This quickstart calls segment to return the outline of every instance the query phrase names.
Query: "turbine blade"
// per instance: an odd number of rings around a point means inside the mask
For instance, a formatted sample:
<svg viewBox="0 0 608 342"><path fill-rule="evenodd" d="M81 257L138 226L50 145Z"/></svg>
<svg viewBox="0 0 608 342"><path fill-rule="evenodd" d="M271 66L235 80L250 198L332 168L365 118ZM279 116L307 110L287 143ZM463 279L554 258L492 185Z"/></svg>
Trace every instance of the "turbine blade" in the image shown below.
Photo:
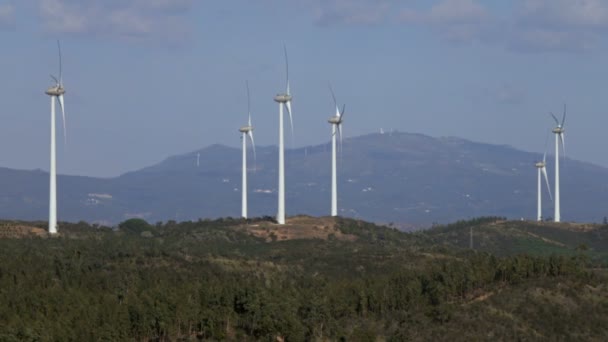
<svg viewBox="0 0 608 342"><path fill-rule="evenodd" d="M250 92L249 88L248 81L246 81L247 95L247 99L248 117L248 125L250 126L252 125L251 120L250 102Z"/></svg>
<svg viewBox="0 0 608 342"><path fill-rule="evenodd" d="M555 120L556 123L559 127L560 122L559 124L559 121L555 115L551 112L550 113L551 117Z"/></svg>
<svg viewBox="0 0 608 342"><path fill-rule="evenodd" d="M291 101L287 101L286 103L285 101L285 106L288 112L289 116L291 129L292 137L292 144L295 135L294 134L294 130L292 112L291 105Z"/></svg>
<svg viewBox="0 0 608 342"><path fill-rule="evenodd" d="M551 132L550 130L546 132L545 144L544 148L545 154L545 156L548 148L549 139Z"/></svg>
<svg viewBox="0 0 608 342"><path fill-rule="evenodd" d="M546 150L543 156L543 163L546 163L546 153L547 155Z"/></svg>
<svg viewBox="0 0 608 342"><path fill-rule="evenodd" d="M342 125L340 124L338 124L339 139L340 145L340 151L342 154L343 144L343 136Z"/></svg>
<svg viewBox="0 0 608 342"><path fill-rule="evenodd" d="M564 125L566 117L566 104L564 104L564 110L562 120L561 127L564 127Z"/></svg>
<svg viewBox="0 0 608 342"><path fill-rule="evenodd" d="M252 147L254 155L254 160L257 160L255 144L253 134L253 130L252 132L251 130L247 132L247 136L249 137L252 144Z"/></svg>
<svg viewBox="0 0 608 342"><path fill-rule="evenodd" d="M553 200L548 178L547 171L546 172L546 167L544 167L541 169L544 177L548 192L549 192L550 199Z"/></svg>
<svg viewBox="0 0 608 342"><path fill-rule="evenodd" d="M334 91L333 90L331 83L328 83L328 85L330 92L332 96L332 98L336 107L337 107L337 103Z"/></svg>
<svg viewBox="0 0 608 342"><path fill-rule="evenodd" d="M344 113L345 113L345 105L346 107L345 103L342 108L342 111L340 113L340 123L342 122Z"/></svg>
<svg viewBox="0 0 608 342"><path fill-rule="evenodd" d="M65 108L64 97L65 96L61 95L57 97L61 108L62 115L63 131L64 141L64 145L67 145L67 138L66 123Z"/></svg>
<svg viewBox="0 0 608 342"><path fill-rule="evenodd" d="M290 95L290 90L289 75L289 71L288 58L286 46L284 43L285 65L286 63L286 94L289 95Z"/></svg>
<svg viewBox="0 0 608 342"><path fill-rule="evenodd" d="M566 157L565 142L564 133L560 133L559 135L561 143L562 143L563 155L564 160Z"/></svg>
<svg viewBox="0 0 608 342"><path fill-rule="evenodd" d="M58 39L57 42L59 58L59 84L63 85L62 84L62 57L60 41Z"/></svg>
<svg viewBox="0 0 608 342"><path fill-rule="evenodd" d="M60 84L58 79L53 75L51 73L50 77L55 81L56 85L59 85Z"/></svg>
<svg viewBox="0 0 608 342"><path fill-rule="evenodd" d="M331 83L329 83L329 89L331 93L334 103L334 104L336 108L336 116L340 117L339 106L338 108L337 102L334 91L333 90Z"/></svg>
<svg viewBox="0 0 608 342"><path fill-rule="evenodd" d="M250 108L250 92L249 88L248 81L246 81L247 94L248 110L248 127L252 127L251 113ZM256 153L255 144L253 136L253 132L254 131L250 130L247 132L247 136L250 138L252 145L254 156L254 161L258 160L257 159Z"/></svg>

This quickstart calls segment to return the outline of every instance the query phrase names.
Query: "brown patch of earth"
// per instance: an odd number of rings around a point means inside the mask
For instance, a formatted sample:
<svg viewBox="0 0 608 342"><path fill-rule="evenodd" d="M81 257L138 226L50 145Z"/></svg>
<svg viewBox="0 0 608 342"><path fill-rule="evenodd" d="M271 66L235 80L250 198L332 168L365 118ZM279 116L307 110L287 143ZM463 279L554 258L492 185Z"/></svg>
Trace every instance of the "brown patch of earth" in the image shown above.
<svg viewBox="0 0 608 342"><path fill-rule="evenodd" d="M47 230L37 227L30 226L19 224L2 223L4 224L0 224L0 238L21 238L44 237L48 237Z"/></svg>
<svg viewBox="0 0 608 342"><path fill-rule="evenodd" d="M336 226L337 219L332 217L327 217L315 218L307 216L294 216L286 219L285 225L279 225L275 223L267 222L260 222L253 224L239 226L237 229L243 230L254 236L265 239L268 242L301 239L321 239L326 240L332 238L339 240L353 241L358 238L354 235L342 233Z"/></svg>

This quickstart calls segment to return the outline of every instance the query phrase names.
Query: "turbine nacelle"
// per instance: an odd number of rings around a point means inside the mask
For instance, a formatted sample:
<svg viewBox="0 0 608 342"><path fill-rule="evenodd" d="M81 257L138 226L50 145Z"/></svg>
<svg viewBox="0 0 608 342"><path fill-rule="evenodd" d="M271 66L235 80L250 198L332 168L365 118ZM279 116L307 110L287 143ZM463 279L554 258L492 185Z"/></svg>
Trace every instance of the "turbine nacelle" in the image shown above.
<svg viewBox="0 0 608 342"><path fill-rule="evenodd" d="M248 133L254 130L253 126L244 126L240 128L239 127L239 132L244 133Z"/></svg>
<svg viewBox="0 0 608 342"><path fill-rule="evenodd" d="M546 167L546 163L544 162L537 162L535 165L536 168L541 168L541 169Z"/></svg>
<svg viewBox="0 0 608 342"><path fill-rule="evenodd" d="M333 116L329 118L328 121L331 124L341 124L342 122L342 120L340 116Z"/></svg>
<svg viewBox="0 0 608 342"><path fill-rule="evenodd" d="M45 92L47 95L52 96L60 96L64 94L65 94L65 89L60 85L56 85L48 88Z"/></svg>
<svg viewBox="0 0 608 342"><path fill-rule="evenodd" d="M552 129L553 134L554 133L557 134L561 134L565 132L565 129L563 128L564 127L558 126Z"/></svg>
<svg viewBox="0 0 608 342"><path fill-rule="evenodd" d="M274 97L274 101L280 103L286 103L291 101L292 97L291 95L287 94L278 94Z"/></svg>

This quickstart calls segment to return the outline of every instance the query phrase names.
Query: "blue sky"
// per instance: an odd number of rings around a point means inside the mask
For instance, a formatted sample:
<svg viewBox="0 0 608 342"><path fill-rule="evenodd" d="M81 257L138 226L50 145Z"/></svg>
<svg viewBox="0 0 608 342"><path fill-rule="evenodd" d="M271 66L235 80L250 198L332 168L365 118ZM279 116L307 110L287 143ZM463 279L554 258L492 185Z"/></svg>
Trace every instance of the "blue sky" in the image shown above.
<svg viewBox="0 0 608 342"><path fill-rule="evenodd" d="M246 122L245 79L250 82L256 143L263 145L276 144L278 137L278 108L271 98L284 89L283 43L289 51L296 147L329 141L330 128L325 119L333 113L333 104L326 83L332 82L339 102L348 105L344 128L346 137L392 129L438 136L455 136L542 152L548 130L553 126L548 111L560 112L567 102L566 138L568 156L608 167L608 155L602 153L608 121L606 92L608 39L608 0L522 0L502 1L448 0L307 0L209 1L201 0L0 0L0 61L2 105L0 131L0 167L48 169L49 100L44 91L51 83L49 73L57 73L56 38L63 43L68 145L58 144L58 168L60 173L100 176L112 176L153 164L170 155L184 153L215 143L239 146L238 128Z"/></svg>

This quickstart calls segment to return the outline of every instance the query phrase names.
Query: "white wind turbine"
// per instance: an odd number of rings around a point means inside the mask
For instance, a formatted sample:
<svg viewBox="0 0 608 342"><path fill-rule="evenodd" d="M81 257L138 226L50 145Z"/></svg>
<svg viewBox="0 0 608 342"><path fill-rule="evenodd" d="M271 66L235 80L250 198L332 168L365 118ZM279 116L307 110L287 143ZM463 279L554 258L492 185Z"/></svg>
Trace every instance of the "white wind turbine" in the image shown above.
<svg viewBox="0 0 608 342"><path fill-rule="evenodd" d="M55 103L58 102L61 108L62 116L64 143L67 143L66 129L65 112L64 97L65 91L62 80L62 70L61 49L59 41L57 42L59 55L59 79L52 75L51 76L55 83L55 84L47 89L45 93L51 97L51 127L50 162L50 175L49 208L49 225L48 230L50 234L57 234L57 204L56 181L56 149L55 126L56 115L55 112Z"/></svg>
<svg viewBox="0 0 608 342"><path fill-rule="evenodd" d="M328 121L332 126L332 142L331 181L331 216L338 216L337 201L337 160L336 135L339 134L340 136L340 147L342 150L342 125L343 117L345 110L345 105L343 106L342 111L340 111L337 103L335 95L331 86L329 86L331 92L335 107L336 110L335 115L329 118Z"/></svg>
<svg viewBox="0 0 608 342"><path fill-rule="evenodd" d="M240 128L239 130L242 134L242 190L242 211L241 215L244 219L248 217L247 192L247 138L249 137L251 141L252 146L254 155L254 159L256 158L255 145L253 135L253 128L251 119L250 102L250 96L248 82L246 82L247 93L248 115L248 125Z"/></svg>
<svg viewBox="0 0 608 342"><path fill-rule="evenodd" d="M552 201L552 197L548 178L546 168L546 151L543 156L543 160L541 162L537 162L535 165L538 171L537 182L537 221L541 222L543 218L542 215L542 184L541 186L542 181L541 172L544 177L549 195Z"/></svg>
<svg viewBox="0 0 608 342"><path fill-rule="evenodd" d="M560 185L559 162L559 144L561 140L563 152L565 157L565 146L564 133L565 131L564 126L566 115L566 106L564 103L564 110L562 119L561 124L553 113L550 113L557 125L552 131L555 135L555 205L554 222L561 222L560 195Z"/></svg>
<svg viewBox="0 0 608 342"><path fill-rule="evenodd" d="M278 184L278 207L276 220L278 224L285 224L285 190L284 157L284 150L283 107L285 107L289 115L292 135L293 138L293 125L291 105L292 97L290 93L289 72L287 53L286 47L284 47L286 67L286 92L282 94L278 94L274 97L274 101L279 103L279 160L278 171L279 175Z"/></svg>

